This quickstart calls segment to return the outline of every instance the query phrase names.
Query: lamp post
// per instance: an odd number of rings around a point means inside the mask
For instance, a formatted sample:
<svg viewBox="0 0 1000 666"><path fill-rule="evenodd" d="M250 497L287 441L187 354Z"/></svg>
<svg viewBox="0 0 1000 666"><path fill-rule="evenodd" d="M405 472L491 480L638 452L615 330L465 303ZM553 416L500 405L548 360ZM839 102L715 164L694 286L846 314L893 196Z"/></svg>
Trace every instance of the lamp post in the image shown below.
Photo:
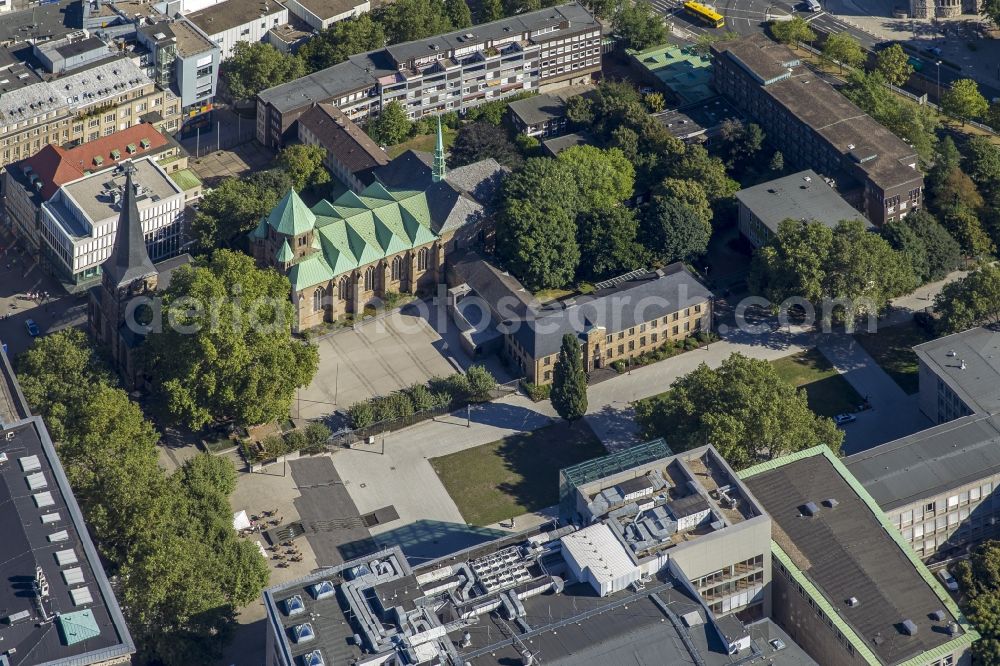
<svg viewBox="0 0 1000 666"><path fill-rule="evenodd" d="M941 93L940 74L940 70L941 60L936 60L935 63L937 70L937 101L939 108L941 104Z"/></svg>

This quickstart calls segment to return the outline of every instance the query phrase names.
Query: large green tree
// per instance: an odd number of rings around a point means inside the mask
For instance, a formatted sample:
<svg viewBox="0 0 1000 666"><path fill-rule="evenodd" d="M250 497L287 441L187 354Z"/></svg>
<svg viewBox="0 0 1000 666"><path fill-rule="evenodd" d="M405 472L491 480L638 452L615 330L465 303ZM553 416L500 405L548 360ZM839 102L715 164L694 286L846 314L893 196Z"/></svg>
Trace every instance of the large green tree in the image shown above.
<svg viewBox="0 0 1000 666"><path fill-rule="evenodd" d="M838 62L842 72L844 64L854 69L864 63L866 56L865 52L858 40L847 32L840 32L829 35L823 44L822 53L827 59Z"/></svg>
<svg viewBox="0 0 1000 666"><path fill-rule="evenodd" d="M560 350L553 371L553 381L550 396L553 407L560 416L571 423L580 419L586 414L588 404L587 397L587 379L583 364L581 347L575 334L564 334Z"/></svg>
<svg viewBox="0 0 1000 666"><path fill-rule="evenodd" d="M719 133L723 143L723 149L728 155L728 163L732 165L753 157L762 147L765 136L760 126L753 123L746 124L737 119L731 119L723 122Z"/></svg>
<svg viewBox="0 0 1000 666"><path fill-rule="evenodd" d="M578 212L588 211L608 208L619 204L632 196L635 182L635 173L632 165L621 151L616 148L603 150L589 145L571 147L561 152L556 160L565 165L577 185L579 192Z"/></svg>
<svg viewBox="0 0 1000 666"><path fill-rule="evenodd" d="M886 81L896 86L902 86L914 72L914 68L910 62L909 57L897 42L878 52L876 63L876 70L884 77Z"/></svg>
<svg viewBox="0 0 1000 666"><path fill-rule="evenodd" d="M578 221L578 241L581 255L579 267L579 276L586 280L601 280L642 267L644 257L644 249L637 242L639 225L634 209L623 206L614 206L609 208L590 211L579 216Z"/></svg>
<svg viewBox="0 0 1000 666"><path fill-rule="evenodd" d="M961 248L944 227L927 210L918 210L901 219L890 221L882 227L881 232L892 247L903 254L912 268L915 276L921 284L942 279L959 266L961 259Z"/></svg>
<svg viewBox="0 0 1000 666"><path fill-rule="evenodd" d="M803 18L797 16L789 20L781 21L775 21L770 24L770 30L775 39L786 44L797 44L801 42L813 42L817 38L816 34L809 26Z"/></svg>
<svg viewBox="0 0 1000 666"><path fill-rule="evenodd" d="M344 61L353 55L382 48L386 43L385 33L380 23L374 21L370 13L364 13L359 16L336 22L303 45L297 55L304 60L309 71L315 71L329 67Z"/></svg>
<svg viewBox="0 0 1000 666"><path fill-rule="evenodd" d="M412 132L413 124L407 115L405 110L400 102L393 100L383 107L377 116L369 120L366 129L371 138L381 145L388 146L397 144L408 138Z"/></svg>
<svg viewBox="0 0 1000 666"><path fill-rule="evenodd" d="M803 298L812 303L820 301L825 294L824 285L826 278L826 261L833 245L833 230L824 225L793 220L786 220L780 223L776 233L767 244L756 251L752 260L749 282L752 291L777 304L791 297Z"/></svg>
<svg viewBox="0 0 1000 666"><path fill-rule="evenodd" d="M374 17L382 26L389 43L393 44L421 39L448 32L456 28L449 17L449 12L444 0L397 0L394 2L382 4L374 13Z"/></svg>
<svg viewBox="0 0 1000 666"><path fill-rule="evenodd" d="M954 82L941 96L941 105L944 112L955 118L962 120L963 125L966 120L979 118L987 114L989 105L986 99L980 92L977 83L971 79L961 79Z"/></svg>
<svg viewBox="0 0 1000 666"><path fill-rule="evenodd" d="M227 178L201 199L198 211L191 225L191 232L197 248L200 252L209 252L216 248L228 245L257 226L261 218L267 215L293 185L291 178L282 169L254 172L249 178Z"/></svg>
<svg viewBox="0 0 1000 666"><path fill-rule="evenodd" d="M549 158L532 158L519 170L510 175L504 182L497 222L497 254L504 265L531 289L562 287L572 281L578 266L580 253L576 238L576 216L580 209L580 191L571 171L565 162Z"/></svg>
<svg viewBox="0 0 1000 666"><path fill-rule="evenodd" d="M659 185L655 193L663 196L670 200L686 204L696 211L699 217L705 224L710 225L713 218L713 212L708 195L704 187L700 182L690 179L666 178Z"/></svg>
<svg viewBox="0 0 1000 666"><path fill-rule="evenodd" d="M977 269L964 278L945 285L935 299L935 309L939 316L939 327L945 333L951 333L982 325L991 325L1000 323L1000 267L987 264Z"/></svg>
<svg viewBox="0 0 1000 666"><path fill-rule="evenodd" d="M974 136L969 139L965 147L965 155L964 170L972 179L983 194L991 197L1000 192L1000 148L987 136Z"/></svg>
<svg viewBox="0 0 1000 666"><path fill-rule="evenodd" d="M446 15L455 29L462 29L472 26L472 19L470 7L465 0L444 0L444 7Z"/></svg>
<svg viewBox="0 0 1000 666"><path fill-rule="evenodd" d="M735 469L740 470L757 463L817 445L825 445L838 453L843 437L831 419L818 416L808 408L805 390L798 390L780 377L769 362L735 353L714 370L703 363L694 371L674 381L668 393L637 403L636 412L645 437L668 437L674 451L683 451L711 443Z"/></svg>
<svg viewBox="0 0 1000 666"><path fill-rule="evenodd" d="M289 176L295 189L301 191L309 187L324 185L331 181L330 173L323 164L326 154L326 150L320 146L301 144L292 144L281 151L277 158L277 163Z"/></svg>
<svg viewBox="0 0 1000 666"><path fill-rule="evenodd" d="M492 158L504 166L515 168L522 164L523 160L517 148L509 139L507 133L503 128L487 122L479 121L462 126L449 150L448 164L451 168L471 164L483 159Z"/></svg>
<svg viewBox="0 0 1000 666"><path fill-rule="evenodd" d="M981 10L983 15L993 22L995 26L1000 26L1000 0L984 0Z"/></svg>
<svg viewBox="0 0 1000 666"><path fill-rule="evenodd" d="M987 540L973 549L969 558L958 562L955 566L955 575L960 584L966 603L964 609L969 620L981 634L981 638L973 644L973 651L977 663L987 666L997 666L1000 662L1000 542L993 540Z"/></svg>
<svg viewBox="0 0 1000 666"><path fill-rule="evenodd" d="M285 54L267 43L238 41L235 45L232 56L224 61L221 73L231 96L237 100L251 100L261 91L288 81L302 77L306 74L305 64L298 56Z"/></svg>
<svg viewBox="0 0 1000 666"><path fill-rule="evenodd" d="M83 332L76 328L67 328L37 339L33 344L16 359L20 385L27 400L36 412L44 415L47 428L53 440L59 442L64 440L78 416L76 410L79 405L83 404L97 385L110 384L113 380L111 375L103 365Z"/></svg>
<svg viewBox="0 0 1000 666"><path fill-rule="evenodd" d="M667 264L677 261L689 261L706 253L711 234L711 225L703 220L696 209L683 202L657 194L644 208L641 220L640 233L643 245L659 264Z"/></svg>
<svg viewBox="0 0 1000 666"><path fill-rule="evenodd" d="M149 335L146 342L147 366L153 379L155 396L167 417L195 430L216 422L251 425L286 417L296 389L311 382L318 363L317 350L290 337L294 306L288 301L289 280L273 270L259 270L250 257L223 249L193 265L176 270L162 300L168 316L161 333Z"/></svg>
<svg viewBox="0 0 1000 666"><path fill-rule="evenodd" d="M704 146L696 144L687 147L679 158L672 162L669 175L675 178L693 180L702 186L713 204L731 201L736 192L740 189L740 185L728 175L725 165L720 158L710 155Z"/></svg>
<svg viewBox="0 0 1000 666"><path fill-rule="evenodd" d="M612 18L612 26L614 33L624 40L628 47L637 50L643 50L666 42L668 34L662 15L657 12L647 0L621 0Z"/></svg>

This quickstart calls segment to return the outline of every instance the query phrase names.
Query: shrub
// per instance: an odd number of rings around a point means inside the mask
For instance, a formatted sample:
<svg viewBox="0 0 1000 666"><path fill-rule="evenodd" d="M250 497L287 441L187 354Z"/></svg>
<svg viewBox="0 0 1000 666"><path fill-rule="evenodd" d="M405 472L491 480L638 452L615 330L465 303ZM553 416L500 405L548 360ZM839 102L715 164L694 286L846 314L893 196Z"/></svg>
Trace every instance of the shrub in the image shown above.
<svg viewBox="0 0 1000 666"><path fill-rule="evenodd" d="M406 389L415 411L424 411L435 407L435 397L425 385L421 384L416 384Z"/></svg>
<svg viewBox="0 0 1000 666"><path fill-rule="evenodd" d="M466 399L470 392L470 386L468 377L462 373L456 373L445 377L433 377L429 382L429 386L432 391L439 392L446 392L451 396L452 400L462 400Z"/></svg>
<svg viewBox="0 0 1000 666"><path fill-rule="evenodd" d="M371 402L366 400L351 405L348 409L348 413L353 429L365 428L375 422L375 411Z"/></svg>
<svg viewBox="0 0 1000 666"><path fill-rule="evenodd" d="M445 408L450 407L453 402L453 398L451 394L445 391L441 391L432 393L433 400L434 402L433 407Z"/></svg>
<svg viewBox="0 0 1000 666"><path fill-rule="evenodd" d="M312 422L305 428L304 435L307 441L308 448L312 448L325 446L331 435L331 430L324 423L318 422Z"/></svg>
<svg viewBox="0 0 1000 666"><path fill-rule="evenodd" d="M287 452L298 451L308 446L308 441L304 433L298 430L294 430L284 435L284 442Z"/></svg>
<svg viewBox="0 0 1000 666"><path fill-rule="evenodd" d="M469 369L466 375L467 381L469 385L469 399L480 402L489 400L492 392L496 389L497 383L495 379L492 375L484 366L478 365L473 365Z"/></svg>
<svg viewBox="0 0 1000 666"><path fill-rule="evenodd" d="M535 402L539 402L550 398L551 385L541 385L522 381L522 387L530 399Z"/></svg>
<svg viewBox="0 0 1000 666"><path fill-rule="evenodd" d="M391 394L383 400L387 406L387 412L392 414L389 418L395 419L407 417L413 415L415 410L414 405L407 393L400 391Z"/></svg>
<svg viewBox="0 0 1000 666"><path fill-rule="evenodd" d="M627 367L624 361L620 360L616 360L611 364L614 370L619 373L624 373Z"/></svg>

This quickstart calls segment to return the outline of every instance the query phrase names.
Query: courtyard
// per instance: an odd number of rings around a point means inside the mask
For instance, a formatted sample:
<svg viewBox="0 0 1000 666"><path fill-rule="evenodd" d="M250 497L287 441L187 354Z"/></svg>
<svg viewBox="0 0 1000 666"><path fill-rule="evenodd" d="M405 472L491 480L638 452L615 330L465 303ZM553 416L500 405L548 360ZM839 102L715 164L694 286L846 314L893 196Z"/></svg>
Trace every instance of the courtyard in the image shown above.
<svg viewBox="0 0 1000 666"><path fill-rule="evenodd" d="M797 388L805 389L810 409L823 416L832 417L842 413L853 412L862 401L862 397L838 371L819 349L813 348L805 351L772 361L773 366L780 377Z"/></svg>
<svg viewBox="0 0 1000 666"><path fill-rule="evenodd" d="M886 327L880 327L876 333L861 333L854 335L857 341L889 376L894 380L905 393L912 395L919 391L919 368L917 356L911 347L928 341L934 337L911 320L902 323Z"/></svg>
<svg viewBox="0 0 1000 666"><path fill-rule="evenodd" d="M458 507L465 521L471 525L482 526L509 520L526 513L537 512L558 503L558 473L560 469L605 454L605 450L584 420L572 425L561 421L536 431L516 434L494 442L428 460L442 483Z"/></svg>

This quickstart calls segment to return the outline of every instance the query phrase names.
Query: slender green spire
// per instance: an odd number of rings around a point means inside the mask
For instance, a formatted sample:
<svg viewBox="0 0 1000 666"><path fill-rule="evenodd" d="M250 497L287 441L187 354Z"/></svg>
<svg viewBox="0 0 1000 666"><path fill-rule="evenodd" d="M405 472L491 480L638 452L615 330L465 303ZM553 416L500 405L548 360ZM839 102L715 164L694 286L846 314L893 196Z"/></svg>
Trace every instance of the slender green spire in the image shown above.
<svg viewBox="0 0 1000 666"><path fill-rule="evenodd" d="M439 182L445 179L446 172L445 153L444 149L442 128L440 115L437 118L437 136L433 164L432 178L434 182Z"/></svg>

